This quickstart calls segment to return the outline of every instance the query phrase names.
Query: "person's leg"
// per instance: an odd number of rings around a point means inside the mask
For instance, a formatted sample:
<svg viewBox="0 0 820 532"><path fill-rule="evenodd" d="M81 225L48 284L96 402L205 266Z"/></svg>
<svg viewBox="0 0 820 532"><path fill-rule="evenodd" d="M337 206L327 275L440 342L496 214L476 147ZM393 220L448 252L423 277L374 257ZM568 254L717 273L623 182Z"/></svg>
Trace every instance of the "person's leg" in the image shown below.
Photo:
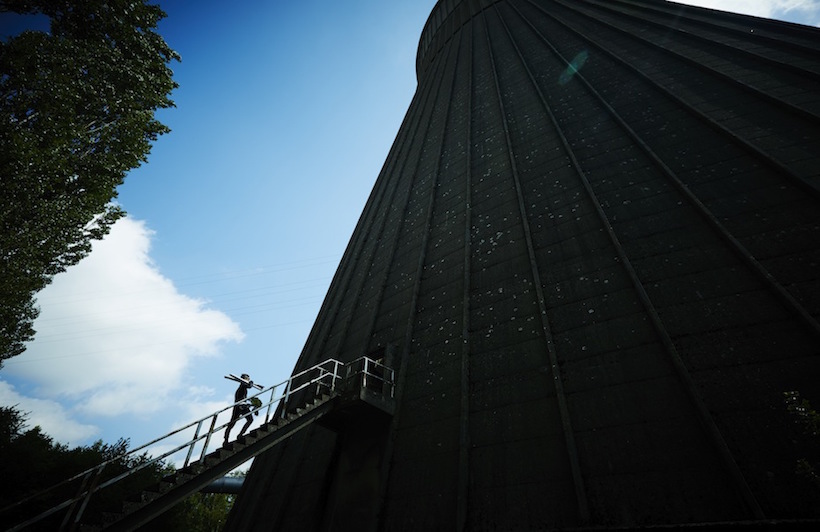
<svg viewBox="0 0 820 532"><path fill-rule="evenodd" d="M239 417L235 409L233 413L232 411L232 416L230 421L225 430L224 437L224 442L228 444L229 436L230 432L235 424Z"/></svg>
<svg viewBox="0 0 820 532"><path fill-rule="evenodd" d="M240 438L245 433L251 424L253 420L253 418L251 414L246 415L246 420L245 424L240 431L239 436Z"/></svg>

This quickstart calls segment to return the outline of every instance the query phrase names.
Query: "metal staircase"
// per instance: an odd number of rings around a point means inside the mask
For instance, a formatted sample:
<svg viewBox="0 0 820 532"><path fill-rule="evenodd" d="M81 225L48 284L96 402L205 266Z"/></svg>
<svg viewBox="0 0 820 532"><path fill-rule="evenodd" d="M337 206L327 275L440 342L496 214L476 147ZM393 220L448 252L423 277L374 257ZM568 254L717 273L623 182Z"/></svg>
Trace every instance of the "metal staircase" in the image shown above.
<svg viewBox="0 0 820 532"><path fill-rule="evenodd" d="M18 502L0 511L0 519L5 512L72 484L78 485L76 494L50 509L12 527L9 531L33 529L44 519L58 512L65 512L59 530L93 530L128 531L143 525L194 493L302 429L322 419L324 427L340 431L352 416L391 416L393 412L394 372L379 362L363 357L347 364L330 359L295 375L286 381L262 390L235 404L243 404L254 397L259 397L263 404L251 410L255 415L265 411L264 423L235 441L218 447L211 444L215 434L225 429L229 422L217 425L220 414L228 413L236 405L231 405L132 450L127 454L108 461L72 477L46 491ZM185 452L183 466L153 485L146 485L129 500L123 502L121 511L104 513L102 522L88 523L82 517L90 499L103 490L120 482L144 469ZM111 479L102 480L105 466L116 460L146 452L150 447L170 445L171 449ZM192 431L194 435L182 443L172 443Z"/></svg>

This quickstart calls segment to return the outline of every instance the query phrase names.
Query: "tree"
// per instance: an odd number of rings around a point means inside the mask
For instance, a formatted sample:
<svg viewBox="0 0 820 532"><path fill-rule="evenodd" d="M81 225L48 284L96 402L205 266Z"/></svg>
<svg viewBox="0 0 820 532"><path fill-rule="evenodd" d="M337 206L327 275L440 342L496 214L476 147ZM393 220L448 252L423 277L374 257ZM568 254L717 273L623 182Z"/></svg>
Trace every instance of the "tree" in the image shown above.
<svg viewBox="0 0 820 532"><path fill-rule="evenodd" d="M180 506L178 522L184 523L186 532L219 532L224 529L228 515L236 498L235 494L217 493L199 493L194 494L183 501ZM245 478L247 470L233 472L228 476Z"/></svg>
<svg viewBox="0 0 820 532"><path fill-rule="evenodd" d="M122 439L113 444L106 444L100 440L89 446L80 446L70 449L65 445L57 443L37 426L31 429L26 429L25 415L15 407L0 407L0 477L3 481L0 485L0 521L9 524L21 522L42 512L74 496L78 491L79 482L67 484L43 493L46 490L77 474L110 460L103 472L102 480L108 479L147 463L150 459L149 455L126 456L129 441ZM162 462L157 462L137 472L133 475L93 496L84 514L89 519L98 520L103 511L118 508L126 497L159 480L167 471L169 466ZM37 529L57 529L65 513L59 512L38 523ZM176 522L177 512L163 516L168 524ZM24 499L25 503L13 506Z"/></svg>
<svg viewBox="0 0 820 532"><path fill-rule="evenodd" d="M55 442L38 427L26 429L26 416L15 407L0 407L0 516L0 523L10 525L22 522L41 513L74 496L79 490L79 481L54 489L61 482L108 460L101 482L148 463L152 458L145 453L135 456L126 456L129 441L120 438L115 444L106 444L100 440L89 446L79 446L72 449ZM236 495L219 493L196 493L139 529L148 531L157 530L196 532L215 532L223 529ZM143 489L175 471L173 465L160 460L92 496L84 514L83 523L99 522L104 511L119 511L123 502L136 495ZM57 530L66 512L60 511L37 523L33 530ZM244 477L248 471L234 471L231 476Z"/></svg>
<svg viewBox="0 0 820 532"><path fill-rule="evenodd" d="M816 446L818 436L820 436L820 414L814 409L809 401L801 397L798 391L783 392L784 394L787 410L794 420L801 428L804 435L809 436ZM800 476L812 482L816 487L820 487L820 463L815 463L805 458L800 458L797 462L795 470Z"/></svg>
<svg viewBox="0 0 820 532"><path fill-rule="evenodd" d="M174 467L162 461L149 464L151 457L146 453L135 456L127 456L129 440L121 439L111 445L99 440L89 446L80 446L70 449L65 445L54 442L39 426L26 430L25 415L15 407L0 407L0 479L0 522L7 524L19 523L37 515L74 496L79 490L79 481L52 489L63 481L106 462L100 482L110 479L123 473L147 465L130 476L92 496L83 514L84 522L99 522L104 511L118 511L125 500L174 471ZM195 514L186 513L180 508L174 508L155 519L145 530L189 530L185 520L198 518ZM35 530L56 530L65 515L65 509L36 523Z"/></svg>
<svg viewBox="0 0 820 532"><path fill-rule="evenodd" d="M26 31L0 44L0 247L0 361L22 353L34 335L33 322L39 313L33 297L57 275L89 254L92 240L101 239L124 213L113 201L127 173L146 161L153 141L170 130L154 118L157 109L174 106L168 95L176 87L169 64L180 58L154 29L165 14L158 6L147 5L145 0L0 0L0 12L47 15L50 19L50 33Z"/></svg>

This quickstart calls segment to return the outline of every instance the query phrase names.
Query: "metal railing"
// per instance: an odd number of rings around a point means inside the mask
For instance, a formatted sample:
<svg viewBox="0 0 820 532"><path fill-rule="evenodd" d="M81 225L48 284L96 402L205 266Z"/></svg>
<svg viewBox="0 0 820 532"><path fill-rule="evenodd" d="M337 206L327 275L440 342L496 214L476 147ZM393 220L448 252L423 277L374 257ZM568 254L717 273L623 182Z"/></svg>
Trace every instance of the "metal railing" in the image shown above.
<svg viewBox="0 0 820 532"><path fill-rule="evenodd" d="M262 403L241 416L258 415L265 410L264 424L274 421L276 404L279 409L278 418L286 418L291 412L291 401L297 392L306 402L324 393L329 395L334 392L341 381L349 382L352 377L361 375L363 388L378 380L383 391L393 396L394 371L377 361L363 357L345 365L334 359L330 359L292 376L287 380L264 389L242 400L221 409L96 466L73 476L50 488L15 503L0 510L0 515L75 482L80 484L76 495L40 514L9 529L9 532L22 529L64 509L69 508L59 530L71 529L78 524L92 495L146 468L154 465L178 453L187 451L181 470L188 466L199 445L198 460L203 460L208 451L213 435L227 427L231 420L217 426L218 417L236 406L248 404L252 398L259 398ZM138 463L135 467L104 481L100 481L106 465L144 455L152 446L171 444L172 449ZM193 429L193 437L179 444L169 443L176 437Z"/></svg>
<svg viewBox="0 0 820 532"><path fill-rule="evenodd" d="M386 397L393 398L395 378L394 370L382 364L381 362L373 360L367 357L362 357L345 365L345 380L348 384L353 379L360 378L358 385L362 388L368 389L382 393Z"/></svg>

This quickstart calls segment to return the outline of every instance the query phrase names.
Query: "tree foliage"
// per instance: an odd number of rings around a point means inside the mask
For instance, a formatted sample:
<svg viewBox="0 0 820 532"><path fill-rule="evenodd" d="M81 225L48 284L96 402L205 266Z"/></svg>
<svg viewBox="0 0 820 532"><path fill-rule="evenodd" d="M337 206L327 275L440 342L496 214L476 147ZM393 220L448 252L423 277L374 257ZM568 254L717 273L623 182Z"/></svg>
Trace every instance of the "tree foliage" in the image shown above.
<svg viewBox="0 0 820 532"><path fill-rule="evenodd" d="M109 460L110 463L104 467L102 480L108 479L148 462L151 458L146 454L133 457L125 457L129 443L122 438L113 444L106 444L100 440L89 446L79 446L72 449L65 445L56 443L38 427L26 430L25 415L14 407L0 407L0 479L0 521L9 524L18 523L37 515L70 498L78 492L78 483L70 483L48 492L41 496L37 495L69 478ZM98 520L102 512L119 507L124 499L140 487L158 481L167 471L168 467L160 461L145 468L123 481L101 491L91 498L83 516L93 521ZM64 512L58 512L38 523L35 529L56 530L64 516ZM166 517L169 523L176 523L177 515L173 513ZM34 496L24 504L13 506L19 501L27 499Z"/></svg>
<svg viewBox="0 0 820 532"><path fill-rule="evenodd" d="M820 414L814 409L809 401L801 397L799 391L790 391L784 393L787 410L797 424L801 427L803 434L809 436L816 446L818 436L820 436ZM800 458L797 462L795 470L800 476L811 481L816 487L820 487L820 463L813 462L805 458Z"/></svg>
<svg viewBox="0 0 820 532"><path fill-rule="evenodd" d="M146 454L126 458L129 442L123 438L111 445L100 440L89 446L69 447L55 442L38 427L27 429L24 415L15 407L0 407L0 485L0 523L11 525L25 521L74 496L78 491L78 483L71 483L59 489L42 493L63 481L107 461L101 482L148 462L151 458ZM196 493L144 526L142 530L158 530L194 532L217 532L223 529L236 495L217 493ZM123 502L174 471L174 466L161 462L157 462L92 496L83 516L83 522L92 523L99 522L104 511L118 511ZM60 511L35 524L32 530L57 530L66 512ZM231 476L244 476L246 472L236 472ZM26 500L23 504L14 504Z"/></svg>
<svg viewBox="0 0 820 532"><path fill-rule="evenodd" d="M237 495L222 493L195 493L180 504L178 522L184 523L186 532L220 532L224 529L228 515L234 503ZM238 477L245 477L248 471L235 471L229 476Z"/></svg>
<svg viewBox="0 0 820 532"><path fill-rule="evenodd" d="M113 201L128 171L145 162L153 140L170 130L154 118L155 110L174 106L168 95L176 87L169 64L180 58L154 29L165 14L158 6L147 5L145 0L0 0L0 11L47 15L50 19L50 32L27 31L0 43L0 241L0 361L25 351L25 342L34 337L33 322L38 313L33 297L56 275L88 255L93 240L102 238L123 212Z"/></svg>

